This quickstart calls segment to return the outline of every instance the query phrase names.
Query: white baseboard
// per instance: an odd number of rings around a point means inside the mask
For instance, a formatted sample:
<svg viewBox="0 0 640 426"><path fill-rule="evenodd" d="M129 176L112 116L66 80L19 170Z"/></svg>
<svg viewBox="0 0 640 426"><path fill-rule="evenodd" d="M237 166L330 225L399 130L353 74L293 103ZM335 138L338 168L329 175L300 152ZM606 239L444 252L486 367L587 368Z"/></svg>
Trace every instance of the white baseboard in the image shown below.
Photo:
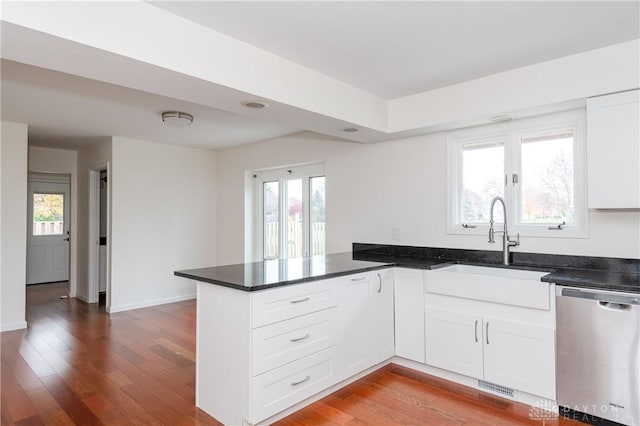
<svg viewBox="0 0 640 426"><path fill-rule="evenodd" d="M74 297L86 303L90 303L87 297L83 295L76 294L76 296L73 296L69 295L69 297Z"/></svg>
<svg viewBox="0 0 640 426"><path fill-rule="evenodd" d="M107 313L113 313L137 309L160 305L194 299L196 298L196 293L184 295L167 298L150 300L142 302L130 304L114 305L107 308Z"/></svg>
<svg viewBox="0 0 640 426"><path fill-rule="evenodd" d="M1 332L16 330L23 329L27 328L27 322L25 321L18 321L20 322L8 323L2 323L1 328Z"/></svg>

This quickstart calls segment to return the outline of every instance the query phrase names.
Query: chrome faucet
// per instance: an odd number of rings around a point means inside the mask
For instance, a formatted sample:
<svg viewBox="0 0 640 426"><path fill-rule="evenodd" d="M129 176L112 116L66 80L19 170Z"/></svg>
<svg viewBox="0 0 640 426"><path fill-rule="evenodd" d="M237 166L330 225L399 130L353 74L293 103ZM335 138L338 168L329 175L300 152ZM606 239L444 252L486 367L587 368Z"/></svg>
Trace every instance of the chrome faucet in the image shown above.
<svg viewBox="0 0 640 426"><path fill-rule="evenodd" d="M497 196L492 199L490 210L490 214L489 243L495 243L494 236L495 232L502 232L503 234L502 241L503 239L503 265L509 265L509 248L519 246L519 232L517 235L517 240L511 240L509 237L507 227L507 216L506 207L503 197ZM504 221L504 227L503 231L494 231L494 209L495 205L498 201L502 204Z"/></svg>

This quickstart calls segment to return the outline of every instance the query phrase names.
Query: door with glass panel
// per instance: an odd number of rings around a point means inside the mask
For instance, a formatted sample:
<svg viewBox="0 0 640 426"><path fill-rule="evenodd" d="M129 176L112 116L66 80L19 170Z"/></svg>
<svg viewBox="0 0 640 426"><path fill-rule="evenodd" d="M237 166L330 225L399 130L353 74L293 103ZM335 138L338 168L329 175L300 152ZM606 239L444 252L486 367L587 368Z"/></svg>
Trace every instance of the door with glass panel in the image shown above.
<svg viewBox="0 0 640 426"><path fill-rule="evenodd" d="M292 258L325 254L325 183L324 170L317 167L313 168L304 167L300 168L262 172L256 172L259 211L257 228L259 237L259 259Z"/></svg>
<svg viewBox="0 0 640 426"><path fill-rule="evenodd" d="M69 176L61 176L35 175L29 177L28 188L28 219L27 242L27 269L26 274L27 284L34 284L50 282L69 281L69 243L70 239L69 228L70 223L69 216L70 207Z"/></svg>

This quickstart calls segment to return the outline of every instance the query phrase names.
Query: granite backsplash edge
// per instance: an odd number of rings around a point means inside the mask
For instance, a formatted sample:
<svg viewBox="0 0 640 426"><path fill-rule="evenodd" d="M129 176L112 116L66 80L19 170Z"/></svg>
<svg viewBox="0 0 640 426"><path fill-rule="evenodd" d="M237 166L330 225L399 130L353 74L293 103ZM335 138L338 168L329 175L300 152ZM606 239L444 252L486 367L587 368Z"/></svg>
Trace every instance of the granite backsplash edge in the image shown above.
<svg viewBox="0 0 640 426"><path fill-rule="evenodd" d="M461 249L381 244L353 242L352 249L354 258L375 257L385 257L412 260L427 259L432 260L436 259L444 262L458 262L481 263L500 265L502 261L502 251L496 251ZM586 256L563 255L519 252L511 252L511 260L513 264L528 267L556 269L581 269L604 270L612 272L640 274L640 259L632 259Z"/></svg>

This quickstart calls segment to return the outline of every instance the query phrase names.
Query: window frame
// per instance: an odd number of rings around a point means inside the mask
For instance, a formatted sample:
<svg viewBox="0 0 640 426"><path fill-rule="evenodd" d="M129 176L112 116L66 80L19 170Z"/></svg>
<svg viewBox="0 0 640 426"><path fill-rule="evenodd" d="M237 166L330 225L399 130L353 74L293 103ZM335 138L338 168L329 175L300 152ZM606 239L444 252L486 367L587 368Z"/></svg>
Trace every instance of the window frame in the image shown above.
<svg viewBox="0 0 640 426"><path fill-rule="evenodd" d="M311 225L310 204L311 200L310 187L310 179L317 177L326 177L325 168L324 163L302 165L255 171L251 173L254 180L253 186L255 211L253 215L254 219L254 256L257 261L276 259L289 259L285 243L287 230L282 224L287 203L287 188L286 182L290 180L302 179L302 201L303 233L302 237L303 245L303 256L309 256L311 249ZM265 259L264 254L264 202L263 198L264 182L279 182L279 203L278 257ZM325 238L325 252L326 250L326 236Z"/></svg>
<svg viewBox="0 0 640 426"><path fill-rule="evenodd" d="M461 213L463 174L462 154L464 145L504 138L504 160L505 186L504 197L507 209L507 219L510 233L514 235L518 232L522 237L588 238L588 218L586 180L586 113L584 109L580 109L472 128L449 133L447 137L447 234L456 235L488 235L489 222L471 223L464 226ZM511 177L515 174L522 178L521 136L539 133L552 133L569 129L574 132L573 155L574 224L564 225L558 228L559 223L551 223L529 224L521 222L521 208L522 185L514 184Z"/></svg>

